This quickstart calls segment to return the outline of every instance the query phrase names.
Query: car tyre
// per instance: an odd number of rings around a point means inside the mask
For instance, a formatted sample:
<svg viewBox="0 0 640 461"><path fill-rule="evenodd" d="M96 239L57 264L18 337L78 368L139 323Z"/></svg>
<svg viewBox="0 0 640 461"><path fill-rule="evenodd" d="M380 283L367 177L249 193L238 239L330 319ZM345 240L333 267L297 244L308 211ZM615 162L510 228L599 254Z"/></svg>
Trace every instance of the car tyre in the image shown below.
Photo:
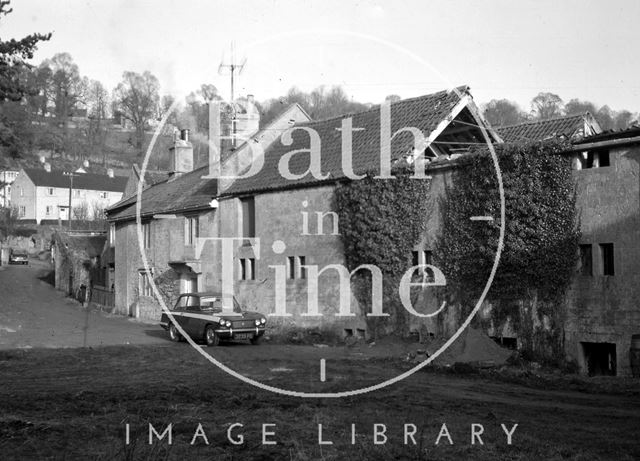
<svg viewBox="0 0 640 461"><path fill-rule="evenodd" d="M172 322L169 327L169 336L172 342L180 342L182 338L176 327Z"/></svg>
<svg viewBox="0 0 640 461"><path fill-rule="evenodd" d="M205 339L206 345L210 347L217 346L218 346L220 342L220 338L219 337L216 333L213 325L208 325L205 329Z"/></svg>

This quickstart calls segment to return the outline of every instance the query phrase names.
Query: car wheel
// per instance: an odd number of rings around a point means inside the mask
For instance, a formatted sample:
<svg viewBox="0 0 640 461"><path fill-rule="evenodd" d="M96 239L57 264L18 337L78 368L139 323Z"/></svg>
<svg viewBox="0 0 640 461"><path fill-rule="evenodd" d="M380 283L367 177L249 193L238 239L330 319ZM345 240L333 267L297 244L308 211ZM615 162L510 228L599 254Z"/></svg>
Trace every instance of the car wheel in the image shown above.
<svg viewBox="0 0 640 461"><path fill-rule="evenodd" d="M253 345L257 345L259 344L261 340L261 336L256 336L250 339L250 343Z"/></svg>
<svg viewBox="0 0 640 461"><path fill-rule="evenodd" d="M179 332L177 330L176 326L172 323L169 327L169 336L171 340L171 341L178 342L181 340L181 336Z"/></svg>
<svg viewBox="0 0 640 461"><path fill-rule="evenodd" d="M214 329L213 325L208 325L205 330L205 337L206 345L211 347L219 345L220 341L219 337L216 333Z"/></svg>

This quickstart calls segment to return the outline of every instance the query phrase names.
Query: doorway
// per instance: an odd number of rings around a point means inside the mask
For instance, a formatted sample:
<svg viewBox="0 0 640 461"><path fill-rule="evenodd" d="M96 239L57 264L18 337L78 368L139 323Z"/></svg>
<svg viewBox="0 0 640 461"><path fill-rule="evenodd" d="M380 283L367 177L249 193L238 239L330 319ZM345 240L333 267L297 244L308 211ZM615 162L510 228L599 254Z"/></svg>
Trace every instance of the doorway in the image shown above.
<svg viewBox="0 0 640 461"><path fill-rule="evenodd" d="M581 342L584 362L588 376L616 376L616 343L597 343Z"/></svg>

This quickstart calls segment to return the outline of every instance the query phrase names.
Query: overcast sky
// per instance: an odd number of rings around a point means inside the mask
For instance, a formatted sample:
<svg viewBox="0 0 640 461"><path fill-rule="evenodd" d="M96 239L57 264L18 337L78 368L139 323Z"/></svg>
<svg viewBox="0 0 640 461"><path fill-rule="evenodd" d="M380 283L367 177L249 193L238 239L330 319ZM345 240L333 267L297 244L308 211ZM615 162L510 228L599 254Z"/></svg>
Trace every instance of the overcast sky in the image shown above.
<svg viewBox="0 0 640 461"><path fill-rule="evenodd" d="M224 51L228 63L230 43L234 41L241 57L247 57L246 66L238 79L237 94L255 94L258 101L284 94L293 84L306 91L320 85L340 84L355 101L379 103L388 94L410 97L461 84L469 84L477 102L498 98L513 99L528 111L531 98L540 91L556 92L566 101L576 97L619 109L640 110L640 64L635 53L640 41L640 2L635 0L577 1L450 1L260 0L204 0L200 1L148 0L13 0L14 12L0 22L0 36L5 39L35 32L54 32L51 41L40 45L34 63L63 51L70 52L83 75L102 81L110 90L118 83L124 70L151 71L160 79L163 93L186 94L205 82L215 84L226 97L229 92L229 77L217 74Z"/></svg>

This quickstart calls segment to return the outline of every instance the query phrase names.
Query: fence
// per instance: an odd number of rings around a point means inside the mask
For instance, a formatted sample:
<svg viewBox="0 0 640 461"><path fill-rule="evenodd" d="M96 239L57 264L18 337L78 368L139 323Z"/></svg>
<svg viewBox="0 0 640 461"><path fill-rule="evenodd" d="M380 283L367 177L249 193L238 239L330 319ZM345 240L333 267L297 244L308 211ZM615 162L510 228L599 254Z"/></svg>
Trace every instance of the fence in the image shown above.
<svg viewBox="0 0 640 461"><path fill-rule="evenodd" d="M115 293L103 287L98 286L94 286L91 291L91 302L107 307L115 307Z"/></svg>

